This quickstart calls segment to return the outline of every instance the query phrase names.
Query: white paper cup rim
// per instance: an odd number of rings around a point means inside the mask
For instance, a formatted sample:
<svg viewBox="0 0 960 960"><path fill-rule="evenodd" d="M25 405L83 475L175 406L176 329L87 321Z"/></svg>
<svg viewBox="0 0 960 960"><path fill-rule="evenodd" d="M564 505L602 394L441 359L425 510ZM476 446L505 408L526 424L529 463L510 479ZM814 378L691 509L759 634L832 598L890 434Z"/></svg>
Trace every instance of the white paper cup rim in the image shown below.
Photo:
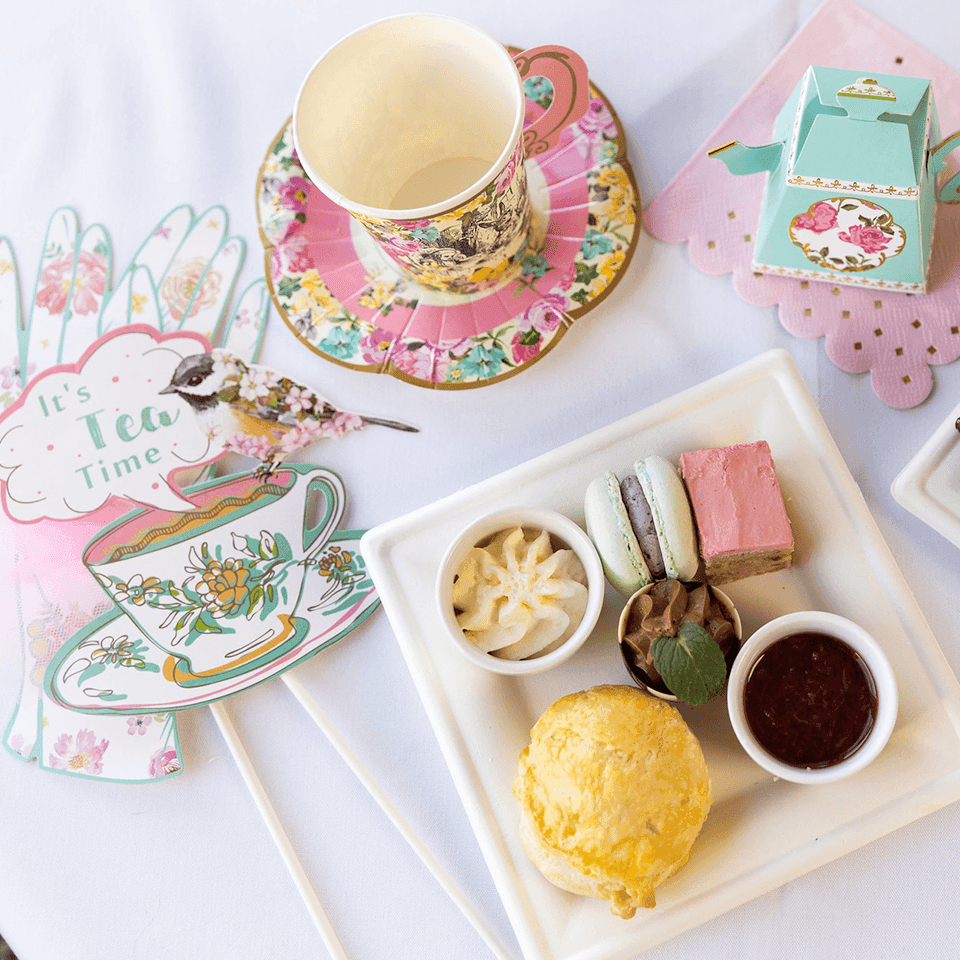
<svg viewBox="0 0 960 960"><path fill-rule="evenodd" d="M486 188L507 164L523 131L524 119L524 100L523 83L512 57L507 49L481 28L467 21L441 14L407 13L381 18L359 27L342 37L324 51L313 63L299 86L294 105L291 127L294 144L301 164L310 179L318 189L336 204L353 213L379 220L416 220L427 219L458 208ZM501 152L482 177L454 196L430 205L415 208L397 209L367 205L353 200L334 187L311 168L309 160L300 149L298 126L302 98L313 74L335 50L366 32L394 21L418 19L448 22L474 34L478 40L490 46L494 53L508 61L516 78L516 109L511 132Z"/></svg>

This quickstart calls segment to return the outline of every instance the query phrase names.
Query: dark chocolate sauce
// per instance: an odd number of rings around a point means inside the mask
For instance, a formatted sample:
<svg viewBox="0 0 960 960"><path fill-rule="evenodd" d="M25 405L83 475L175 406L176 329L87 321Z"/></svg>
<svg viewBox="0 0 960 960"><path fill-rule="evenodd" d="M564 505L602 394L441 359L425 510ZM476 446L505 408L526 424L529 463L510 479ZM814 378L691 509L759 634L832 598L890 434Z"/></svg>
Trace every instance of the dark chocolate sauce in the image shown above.
<svg viewBox="0 0 960 960"><path fill-rule="evenodd" d="M754 665L744 687L743 702L748 725L759 743L774 757L784 763L801 768L822 768L836 765L854 754L864 742L875 722L877 709L876 686L868 667L853 649L838 639L821 633L803 632L778 640L765 650Z"/></svg>

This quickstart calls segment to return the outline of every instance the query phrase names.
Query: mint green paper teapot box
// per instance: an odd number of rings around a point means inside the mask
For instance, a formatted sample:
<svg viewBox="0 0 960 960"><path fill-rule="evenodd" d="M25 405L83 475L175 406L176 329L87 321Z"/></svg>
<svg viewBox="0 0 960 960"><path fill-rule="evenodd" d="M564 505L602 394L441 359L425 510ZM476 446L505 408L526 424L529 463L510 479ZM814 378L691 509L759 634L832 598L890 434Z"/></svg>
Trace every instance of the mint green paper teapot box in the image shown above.
<svg viewBox="0 0 960 960"><path fill-rule="evenodd" d="M960 143L960 132L941 141L931 80L810 66L777 116L773 143L752 148L735 141L708 151L736 175L769 172L756 235L753 268L758 272L909 293L925 293L937 198L937 175L944 167L947 154ZM960 173L940 189L940 201L959 202Z"/></svg>

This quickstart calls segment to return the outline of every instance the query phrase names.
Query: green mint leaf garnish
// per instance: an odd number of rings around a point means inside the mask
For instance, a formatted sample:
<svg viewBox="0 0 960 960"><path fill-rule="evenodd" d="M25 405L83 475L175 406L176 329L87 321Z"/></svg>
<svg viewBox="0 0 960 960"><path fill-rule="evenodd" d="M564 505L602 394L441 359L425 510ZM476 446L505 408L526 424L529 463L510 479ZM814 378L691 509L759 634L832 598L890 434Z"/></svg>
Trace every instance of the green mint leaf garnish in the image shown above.
<svg viewBox="0 0 960 960"><path fill-rule="evenodd" d="M654 640L652 647L654 662L668 689L680 699L692 705L704 705L720 690L726 677L726 663L719 646L704 628L694 623L686 622L680 625L678 637L660 637Z"/></svg>

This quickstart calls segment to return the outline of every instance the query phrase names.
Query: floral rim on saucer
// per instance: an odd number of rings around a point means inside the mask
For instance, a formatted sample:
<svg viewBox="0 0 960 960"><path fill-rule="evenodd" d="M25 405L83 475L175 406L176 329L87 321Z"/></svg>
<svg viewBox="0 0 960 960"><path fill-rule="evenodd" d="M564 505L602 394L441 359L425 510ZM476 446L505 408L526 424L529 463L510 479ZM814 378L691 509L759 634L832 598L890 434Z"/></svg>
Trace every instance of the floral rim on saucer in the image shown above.
<svg viewBox="0 0 960 960"><path fill-rule="evenodd" d="M317 355L349 368L392 376L415 385L444 390L483 386L517 374L551 349L575 321L595 307L618 283L638 243L639 196L621 124L603 94L592 83L590 108L582 120L567 129L554 150L527 161L531 201L541 234L523 259L519 276L497 287L472 295L446 294L417 283L401 272L349 215L313 187L296 158L289 119L271 145L259 173L257 196L258 223L265 254L267 281L275 306L296 337ZM553 93L548 81L533 77L525 82L529 124L546 108Z"/></svg>

